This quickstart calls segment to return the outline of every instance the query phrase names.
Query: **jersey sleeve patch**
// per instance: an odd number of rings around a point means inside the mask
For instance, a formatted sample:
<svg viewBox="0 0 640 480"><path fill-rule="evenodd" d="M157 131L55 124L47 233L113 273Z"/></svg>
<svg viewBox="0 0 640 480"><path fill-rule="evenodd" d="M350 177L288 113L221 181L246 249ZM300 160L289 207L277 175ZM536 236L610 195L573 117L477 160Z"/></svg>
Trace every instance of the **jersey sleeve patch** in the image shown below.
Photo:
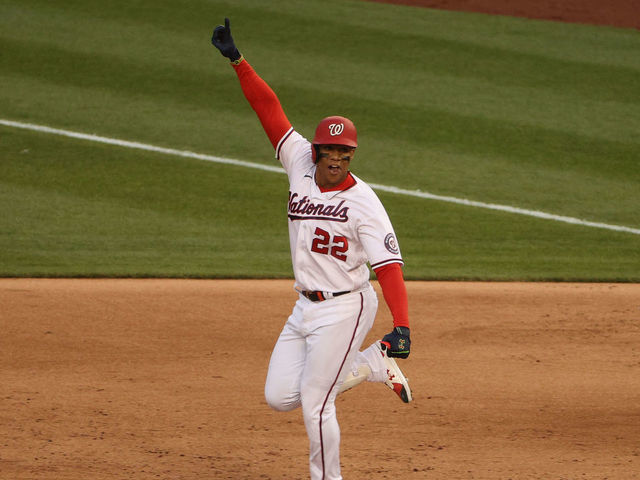
<svg viewBox="0 0 640 480"><path fill-rule="evenodd" d="M392 233L388 233L385 238L384 241L385 246L387 250L391 253L395 255L399 254L399 249L397 241L394 234Z"/></svg>

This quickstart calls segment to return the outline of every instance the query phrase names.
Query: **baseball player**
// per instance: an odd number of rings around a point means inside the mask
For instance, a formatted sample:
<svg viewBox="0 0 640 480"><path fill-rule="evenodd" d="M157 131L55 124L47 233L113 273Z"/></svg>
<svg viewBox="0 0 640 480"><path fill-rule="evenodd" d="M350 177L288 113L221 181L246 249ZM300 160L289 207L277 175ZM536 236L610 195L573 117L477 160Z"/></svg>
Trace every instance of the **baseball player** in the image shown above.
<svg viewBox="0 0 640 480"><path fill-rule="evenodd" d="M410 336L407 297L401 266L403 262L392 225L382 204L371 188L349 170L358 144L356 128L349 119L339 116L326 117L318 125L311 143L291 126L276 95L239 52L231 35L229 18L213 30L212 43L232 63L245 96L256 113L288 177L290 186L287 208L290 245L296 289L300 294L272 352L265 385L266 402L274 409L286 412L301 406L310 447L309 458L311 480L341 480L339 452L340 434L334 402L337 395L365 380L385 383L407 404L413 399L409 385L393 357L406 358L410 352ZM378 304L376 293L369 282L370 274L367 262L375 272L393 317L394 329L362 352L360 348L373 324Z"/></svg>

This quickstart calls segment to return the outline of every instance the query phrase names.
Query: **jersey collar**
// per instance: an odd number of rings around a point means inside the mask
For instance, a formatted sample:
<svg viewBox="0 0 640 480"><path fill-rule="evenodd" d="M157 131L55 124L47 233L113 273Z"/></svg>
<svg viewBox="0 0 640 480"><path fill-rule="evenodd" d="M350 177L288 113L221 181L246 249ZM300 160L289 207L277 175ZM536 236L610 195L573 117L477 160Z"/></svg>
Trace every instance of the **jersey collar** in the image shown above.
<svg viewBox="0 0 640 480"><path fill-rule="evenodd" d="M334 187L330 188L323 188L318 185L319 190L323 193L333 192L337 192L346 190L352 187L356 184L356 180L352 176L351 172L348 172L346 179L340 184Z"/></svg>

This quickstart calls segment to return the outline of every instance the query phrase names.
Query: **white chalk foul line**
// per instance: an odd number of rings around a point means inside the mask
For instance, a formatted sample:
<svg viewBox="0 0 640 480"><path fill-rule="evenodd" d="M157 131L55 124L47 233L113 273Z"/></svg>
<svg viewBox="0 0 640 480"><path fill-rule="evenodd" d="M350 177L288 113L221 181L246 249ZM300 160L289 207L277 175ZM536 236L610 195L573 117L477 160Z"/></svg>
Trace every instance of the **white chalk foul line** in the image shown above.
<svg viewBox="0 0 640 480"><path fill-rule="evenodd" d="M112 145L201 160L279 173L285 173L281 167L265 165L257 163L167 148L141 143L53 128L46 126L0 119L0 125L85 140ZM369 183L373 189L391 193L457 204L474 207L500 211L543 219L583 226L603 229L640 235L640 229L589 221L571 217L552 214L544 212L503 205L480 202L454 197L437 195L417 190L409 190L391 186Z"/></svg>
<svg viewBox="0 0 640 480"><path fill-rule="evenodd" d="M0 119L0 125L30 130L45 133L85 140L106 144L135 149L143 150L170 155L196 159L213 162L263 170L280 173L285 173L281 167L264 165L238 160L196 153L188 151L167 148L136 142L129 141L89 134L53 128L45 126Z"/></svg>
<svg viewBox="0 0 640 480"><path fill-rule="evenodd" d="M372 188L388 192L452 203L481 208L501 211L544 219L584 226L604 229L635 234L640 235L640 229L583 220L571 217L552 214L540 211L530 210L504 205L486 203L453 197L436 195L431 193L412 190L407 190L385 185L369 184Z"/></svg>

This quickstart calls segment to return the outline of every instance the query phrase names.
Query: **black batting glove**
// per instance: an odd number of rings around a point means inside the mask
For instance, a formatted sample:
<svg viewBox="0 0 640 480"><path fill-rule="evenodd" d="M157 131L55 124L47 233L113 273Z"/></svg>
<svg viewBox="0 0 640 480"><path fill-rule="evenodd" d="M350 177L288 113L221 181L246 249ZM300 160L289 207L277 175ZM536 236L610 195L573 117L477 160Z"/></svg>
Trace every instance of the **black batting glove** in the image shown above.
<svg viewBox="0 0 640 480"><path fill-rule="evenodd" d="M219 25L214 29L211 41L214 46L220 51L223 56L228 58L232 62L240 59L241 55L236 47L233 39L231 35L230 24L229 18L225 18L225 26Z"/></svg>
<svg viewBox="0 0 640 480"><path fill-rule="evenodd" d="M410 353L410 346L411 342L410 337L410 329L407 327L395 327L391 332L383 337L382 341L387 347L387 355L390 357L403 358L403 359L408 357Z"/></svg>

